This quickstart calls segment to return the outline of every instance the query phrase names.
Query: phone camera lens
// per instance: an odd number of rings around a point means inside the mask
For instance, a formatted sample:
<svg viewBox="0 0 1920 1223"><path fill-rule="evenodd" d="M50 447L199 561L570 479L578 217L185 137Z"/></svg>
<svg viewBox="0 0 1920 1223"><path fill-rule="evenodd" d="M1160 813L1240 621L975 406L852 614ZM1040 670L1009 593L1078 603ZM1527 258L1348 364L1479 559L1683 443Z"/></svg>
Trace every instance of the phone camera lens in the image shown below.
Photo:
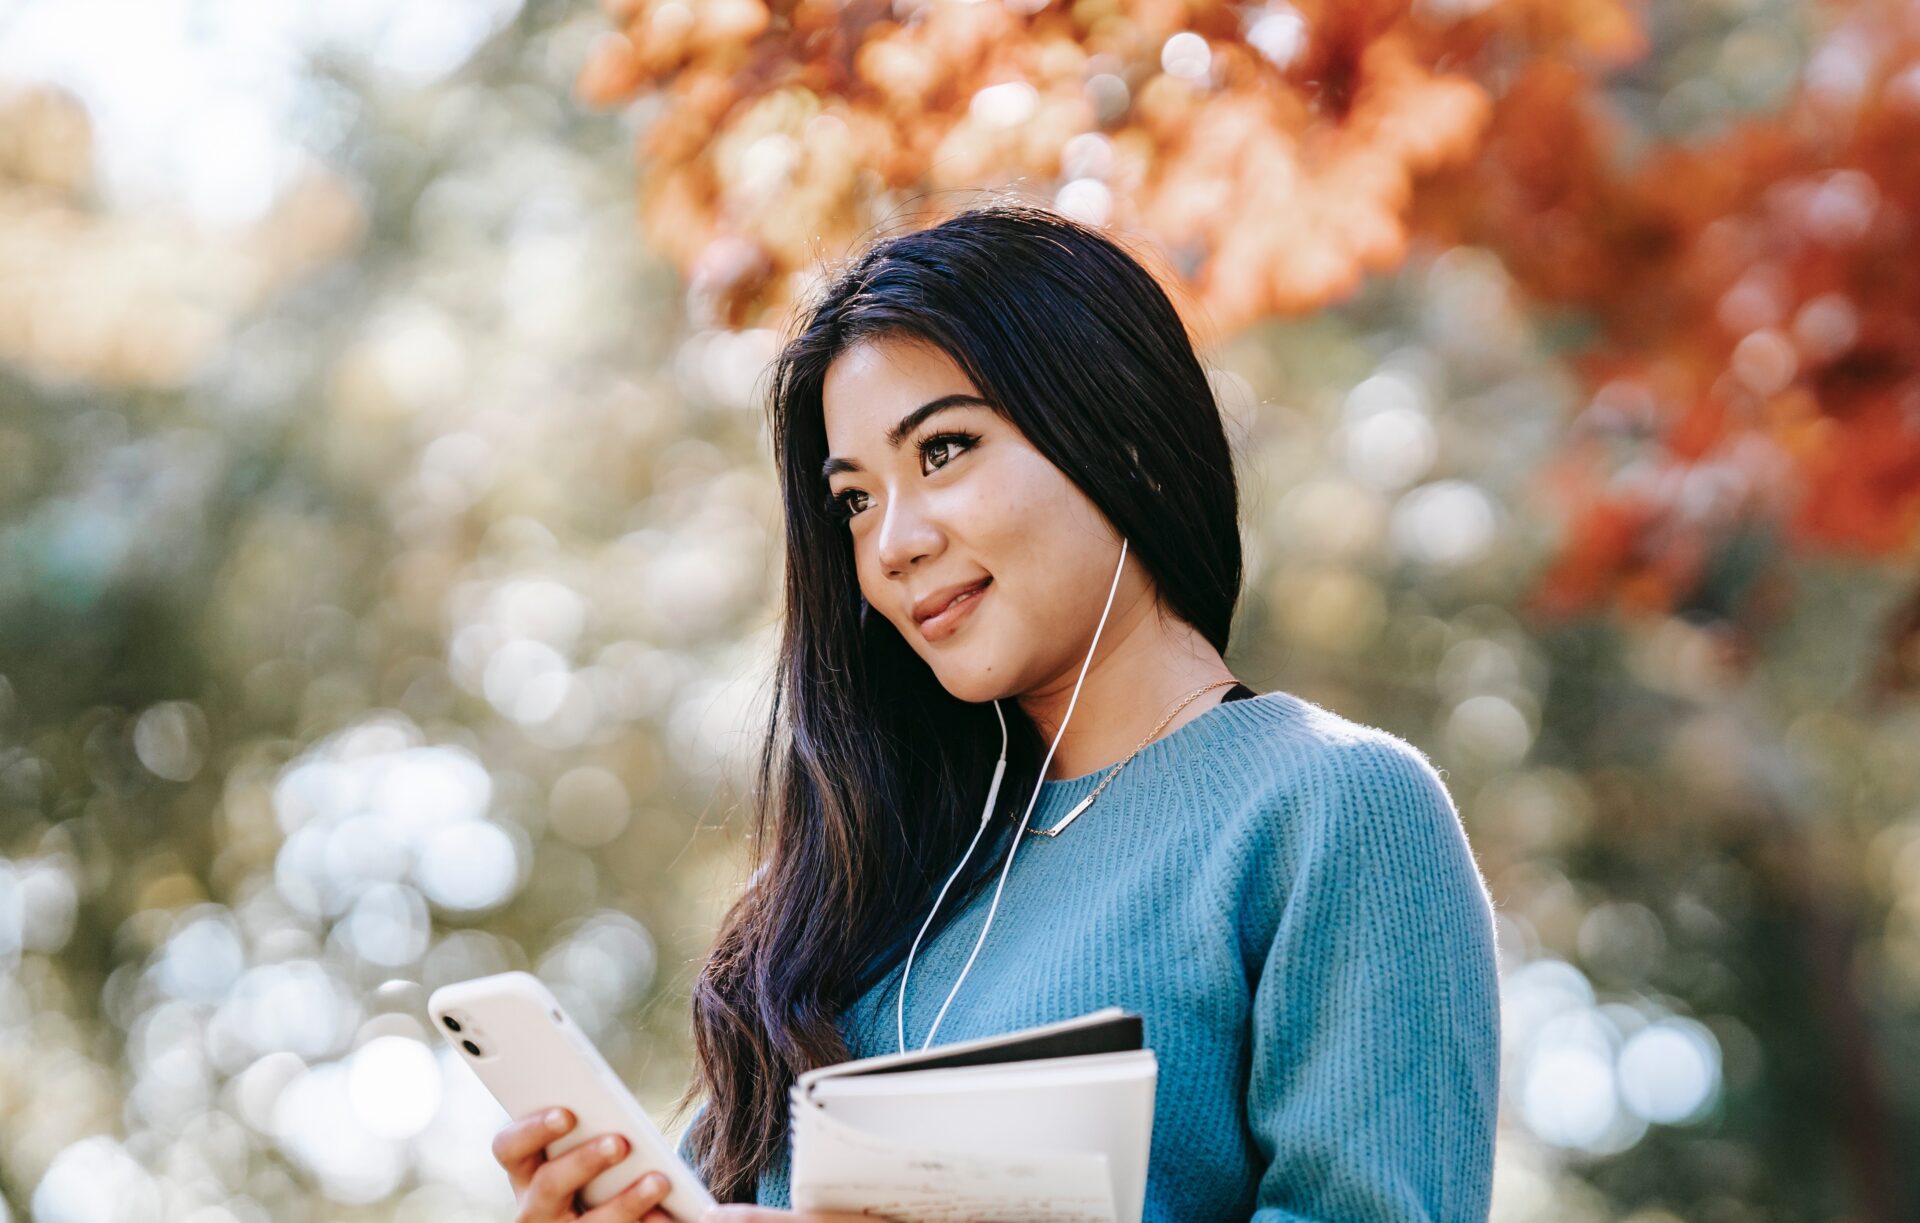
<svg viewBox="0 0 1920 1223"><path fill-rule="evenodd" d="M442 1023L450 1030L454 1032L460 1032L462 1028L461 1024L451 1016L442 1016Z"/></svg>
<svg viewBox="0 0 1920 1223"><path fill-rule="evenodd" d="M468 1052L476 1057L481 1055L481 1048L470 1039L461 1042L463 1048Z"/></svg>

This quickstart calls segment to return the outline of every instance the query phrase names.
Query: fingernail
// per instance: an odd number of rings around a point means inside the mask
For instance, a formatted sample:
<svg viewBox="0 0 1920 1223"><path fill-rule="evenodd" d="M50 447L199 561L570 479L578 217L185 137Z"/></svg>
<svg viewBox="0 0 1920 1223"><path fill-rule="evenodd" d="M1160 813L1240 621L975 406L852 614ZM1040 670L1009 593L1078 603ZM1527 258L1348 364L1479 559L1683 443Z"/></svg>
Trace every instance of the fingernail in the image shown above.
<svg viewBox="0 0 1920 1223"><path fill-rule="evenodd" d="M602 1152L609 1155L616 1154L620 1147L620 1138L613 1136L608 1136L600 1141L599 1147Z"/></svg>
<svg viewBox="0 0 1920 1223"><path fill-rule="evenodd" d="M650 1193L660 1193L665 1191L668 1187L667 1179L661 1174L656 1172L648 1174L643 1180L643 1188Z"/></svg>
<svg viewBox="0 0 1920 1223"><path fill-rule="evenodd" d="M557 1132L567 1128L567 1119L564 1110L558 1109L553 1109L546 1114L546 1123L549 1129Z"/></svg>

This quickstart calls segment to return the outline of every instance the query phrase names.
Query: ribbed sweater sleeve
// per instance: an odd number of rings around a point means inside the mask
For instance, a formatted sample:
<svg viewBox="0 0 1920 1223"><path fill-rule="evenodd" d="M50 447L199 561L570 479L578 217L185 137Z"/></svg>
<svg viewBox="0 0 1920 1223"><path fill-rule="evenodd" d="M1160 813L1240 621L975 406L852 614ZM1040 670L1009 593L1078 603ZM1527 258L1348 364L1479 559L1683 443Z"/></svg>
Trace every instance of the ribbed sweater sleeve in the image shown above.
<svg viewBox="0 0 1920 1223"><path fill-rule="evenodd" d="M1498 1095L1499 1011L1492 907L1451 798L1435 770L1417 748L1382 731L1329 748L1305 793L1267 824L1275 843L1249 856L1272 876L1250 887L1241 930L1259 966L1250 1015L1251 1055L1244 1113L1262 1159L1253 1222L1367 1220L1371 1223L1480 1223L1487 1218Z"/></svg>

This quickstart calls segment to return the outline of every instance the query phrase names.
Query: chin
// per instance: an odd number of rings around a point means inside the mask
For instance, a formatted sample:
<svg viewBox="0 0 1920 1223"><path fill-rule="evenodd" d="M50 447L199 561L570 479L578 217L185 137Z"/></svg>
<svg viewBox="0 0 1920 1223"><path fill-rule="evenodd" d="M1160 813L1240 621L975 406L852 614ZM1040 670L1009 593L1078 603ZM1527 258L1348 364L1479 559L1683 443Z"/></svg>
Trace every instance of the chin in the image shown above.
<svg viewBox="0 0 1920 1223"><path fill-rule="evenodd" d="M934 667L935 675L947 692L957 699L971 703L983 703L998 699L1004 699L1010 695L1005 689L1004 679L972 667L955 664L953 660L946 660L947 665Z"/></svg>

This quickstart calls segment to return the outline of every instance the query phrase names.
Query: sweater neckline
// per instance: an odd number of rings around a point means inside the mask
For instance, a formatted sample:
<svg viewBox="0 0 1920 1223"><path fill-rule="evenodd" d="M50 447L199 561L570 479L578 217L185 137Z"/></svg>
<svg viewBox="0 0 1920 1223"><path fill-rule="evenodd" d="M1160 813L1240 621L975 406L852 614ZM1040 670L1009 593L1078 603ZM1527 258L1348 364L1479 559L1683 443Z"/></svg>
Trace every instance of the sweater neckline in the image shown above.
<svg viewBox="0 0 1920 1223"><path fill-rule="evenodd" d="M1137 753L1121 776L1139 769L1150 769L1181 753L1199 749L1215 735L1252 724L1255 720L1295 699L1285 691L1275 690L1238 700L1218 702L1194 718L1148 744ZM1065 800L1070 801L1093 789L1114 765L1110 763L1075 777L1041 781L1038 798L1043 803Z"/></svg>

